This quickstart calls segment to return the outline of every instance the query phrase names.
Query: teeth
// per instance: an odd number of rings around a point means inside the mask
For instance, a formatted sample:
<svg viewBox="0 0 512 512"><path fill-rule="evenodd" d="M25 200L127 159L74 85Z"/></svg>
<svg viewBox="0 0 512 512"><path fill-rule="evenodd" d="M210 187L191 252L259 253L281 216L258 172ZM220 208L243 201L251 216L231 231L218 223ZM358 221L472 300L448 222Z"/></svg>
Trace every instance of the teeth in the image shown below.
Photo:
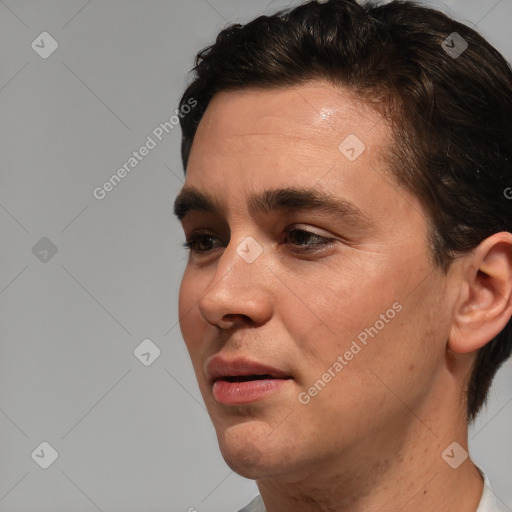
<svg viewBox="0 0 512 512"><path fill-rule="evenodd" d="M233 376L225 377L222 379L228 382L243 382L255 380L271 379L274 378L270 375L266 374L262 375L257 375L237 376Z"/></svg>

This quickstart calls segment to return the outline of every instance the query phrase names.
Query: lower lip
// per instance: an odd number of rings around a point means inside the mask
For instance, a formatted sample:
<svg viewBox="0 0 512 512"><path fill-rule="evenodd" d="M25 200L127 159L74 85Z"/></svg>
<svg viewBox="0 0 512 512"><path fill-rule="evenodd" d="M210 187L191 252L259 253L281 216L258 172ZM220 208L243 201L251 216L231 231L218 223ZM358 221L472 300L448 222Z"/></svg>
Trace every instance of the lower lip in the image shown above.
<svg viewBox="0 0 512 512"><path fill-rule="evenodd" d="M230 382L223 380L218 380L213 383L213 394L216 401L222 404L229 405L243 405L257 401L279 390L289 379L266 379L241 382Z"/></svg>

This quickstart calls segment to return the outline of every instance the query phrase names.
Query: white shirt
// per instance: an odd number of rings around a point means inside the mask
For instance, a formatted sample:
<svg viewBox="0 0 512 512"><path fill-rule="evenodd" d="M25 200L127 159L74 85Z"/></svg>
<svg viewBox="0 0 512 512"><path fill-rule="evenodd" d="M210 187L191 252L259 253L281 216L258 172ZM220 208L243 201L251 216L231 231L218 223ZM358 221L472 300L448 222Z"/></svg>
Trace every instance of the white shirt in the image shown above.
<svg viewBox="0 0 512 512"><path fill-rule="evenodd" d="M482 496L476 512L501 512L504 510L499 505L496 497L493 492L488 478L484 471L480 468L478 468L484 479L484 487ZM251 501L247 506L237 512L266 512L261 496L258 496Z"/></svg>
<svg viewBox="0 0 512 512"><path fill-rule="evenodd" d="M501 509L497 498L494 494L491 487L488 477L482 469L477 467L484 479L484 487L482 496L478 507L476 512L502 512L503 508Z"/></svg>

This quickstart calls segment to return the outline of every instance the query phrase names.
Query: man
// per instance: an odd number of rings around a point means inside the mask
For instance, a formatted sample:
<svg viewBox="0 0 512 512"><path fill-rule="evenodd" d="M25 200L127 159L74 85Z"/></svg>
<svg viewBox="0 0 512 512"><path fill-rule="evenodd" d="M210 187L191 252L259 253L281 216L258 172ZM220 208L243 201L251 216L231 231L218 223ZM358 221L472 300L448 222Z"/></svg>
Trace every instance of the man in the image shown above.
<svg viewBox="0 0 512 512"><path fill-rule="evenodd" d="M486 476L468 457L467 428L484 403L495 371L511 354L512 220L509 188L512 182L512 73L506 61L479 34L436 11L407 2L359 5L351 0L315 2L223 30L214 44L197 56L194 79L183 96L180 106L197 105L181 118L185 182L173 208L183 227L190 255L180 289L180 325L225 461L234 471L257 482L260 494L244 511L492 512L499 509Z"/></svg>

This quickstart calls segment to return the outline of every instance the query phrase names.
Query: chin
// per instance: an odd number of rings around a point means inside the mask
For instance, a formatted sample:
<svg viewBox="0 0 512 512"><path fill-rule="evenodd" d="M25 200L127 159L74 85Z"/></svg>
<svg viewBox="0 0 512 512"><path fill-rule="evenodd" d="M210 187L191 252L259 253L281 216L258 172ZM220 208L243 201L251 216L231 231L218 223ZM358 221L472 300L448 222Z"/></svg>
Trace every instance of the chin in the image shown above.
<svg viewBox="0 0 512 512"><path fill-rule="evenodd" d="M246 478L256 480L266 476L270 476L273 472L267 459L267 454L261 448L247 441L244 446L240 446L236 447L232 446L220 445L221 452L226 463L234 472Z"/></svg>
<svg viewBox="0 0 512 512"><path fill-rule="evenodd" d="M236 473L246 478L256 480L287 475L292 472L293 461L291 457L299 451L295 449L290 450L290 443L286 443L286 436L268 438L273 429L267 423L262 421L251 420L244 423L240 423L217 432L217 436L221 453L228 466Z"/></svg>

